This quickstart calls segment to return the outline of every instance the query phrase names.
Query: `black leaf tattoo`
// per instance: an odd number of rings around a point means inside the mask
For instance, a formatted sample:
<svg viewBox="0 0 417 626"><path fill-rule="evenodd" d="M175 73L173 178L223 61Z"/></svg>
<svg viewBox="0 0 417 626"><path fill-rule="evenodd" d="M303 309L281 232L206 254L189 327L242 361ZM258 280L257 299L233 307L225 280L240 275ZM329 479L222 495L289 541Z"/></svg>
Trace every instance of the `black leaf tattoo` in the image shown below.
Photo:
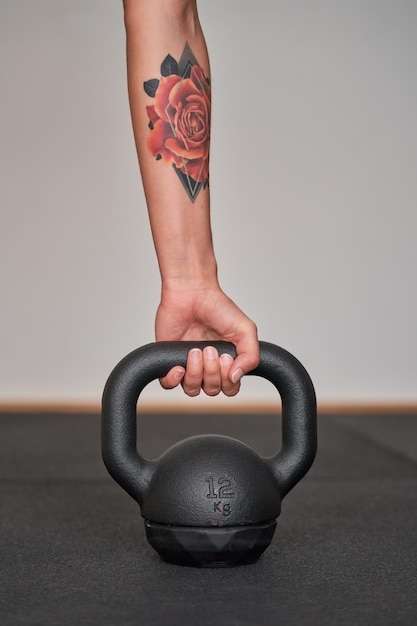
<svg viewBox="0 0 417 626"><path fill-rule="evenodd" d="M165 58L161 65L161 75L165 77L175 74L178 75L179 73L178 64L176 60L170 55L168 54Z"/></svg>
<svg viewBox="0 0 417 626"><path fill-rule="evenodd" d="M144 89L147 94L151 97L155 97L156 92L158 88L160 80L156 79L151 79L145 82L144 83Z"/></svg>

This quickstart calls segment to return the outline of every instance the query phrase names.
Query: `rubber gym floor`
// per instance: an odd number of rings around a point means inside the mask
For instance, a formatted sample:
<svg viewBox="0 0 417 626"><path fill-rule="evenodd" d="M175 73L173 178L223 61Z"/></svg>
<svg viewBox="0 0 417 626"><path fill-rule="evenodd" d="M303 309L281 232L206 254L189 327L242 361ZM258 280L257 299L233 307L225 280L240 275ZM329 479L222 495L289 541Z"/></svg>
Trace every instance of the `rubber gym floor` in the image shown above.
<svg viewBox="0 0 417 626"><path fill-rule="evenodd" d="M226 569L198 569L165 564L147 543L138 505L111 479L102 463L100 449L100 417L92 414L0 414L0 500L1 516L0 623L4 626L24 625L43 626L159 626L182 625L201 626L292 625L409 626L417 624L417 415L321 415L318 420L319 440L318 454L312 469L284 500L273 543L256 564ZM157 456L178 439L210 431L240 438L264 455L273 455L279 444L280 421L274 415L170 414L142 414L139 425L140 451L150 459Z"/></svg>

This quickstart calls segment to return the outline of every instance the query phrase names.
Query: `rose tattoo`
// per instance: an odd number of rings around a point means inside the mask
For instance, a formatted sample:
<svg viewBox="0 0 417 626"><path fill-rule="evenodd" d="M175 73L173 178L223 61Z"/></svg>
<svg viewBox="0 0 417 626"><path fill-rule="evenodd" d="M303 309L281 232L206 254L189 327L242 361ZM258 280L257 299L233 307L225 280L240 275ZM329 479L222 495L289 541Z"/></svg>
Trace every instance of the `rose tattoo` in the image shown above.
<svg viewBox="0 0 417 626"><path fill-rule="evenodd" d="M161 78L144 82L144 89L149 96L154 98L154 104L146 107L149 120L150 132L147 143L149 149L153 156L168 165L172 165L192 201L196 198L200 190L208 184L209 168L210 116L211 99L210 84L187 44L178 63L170 54L165 58L161 66Z"/></svg>

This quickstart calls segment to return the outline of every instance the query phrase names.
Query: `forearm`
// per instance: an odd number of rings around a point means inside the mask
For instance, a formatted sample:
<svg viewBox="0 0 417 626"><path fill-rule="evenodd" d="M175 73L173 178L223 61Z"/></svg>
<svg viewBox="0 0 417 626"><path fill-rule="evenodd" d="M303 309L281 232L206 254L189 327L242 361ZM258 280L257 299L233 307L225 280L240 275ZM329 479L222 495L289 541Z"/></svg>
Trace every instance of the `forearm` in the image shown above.
<svg viewBox="0 0 417 626"><path fill-rule="evenodd" d="M154 241L162 280L162 294L155 321L156 341L213 340L225 339L236 344L237 357L234 361L227 355L218 355L214 348L190 351L186 368L174 367L160 382L167 388L172 388L181 382L187 395L196 395L202 387L207 394L214 395L222 389L229 396L238 392L241 376L258 365L259 351L256 326L219 287L210 224L210 202L208 182L211 94L209 63L206 46L197 15L196 0L124 0L127 42L128 85L133 128Z"/></svg>
<svg viewBox="0 0 417 626"><path fill-rule="evenodd" d="M185 0L124 0L127 38L127 55L129 96L134 134L155 247L164 288L190 287L217 282L217 271L212 242L210 222L210 197L207 183L210 119L210 94L209 83L195 81L202 90L203 106L208 104L206 126L200 129L199 143L194 150L186 151L189 146L185 137L185 146L182 152L175 144L172 154L165 146L177 139L175 129L177 110L169 104L169 97L165 99L162 112L158 108L160 94L152 97L143 86L152 79L158 79L161 94L169 80L175 87L170 93L174 95L184 79L180 76L161 76L161 65L168 55L176 62L180 61L187 43L204 75L209 80L210 74L208 55L200 25L195 1ZM165 127L168 133L173 133L173 137L163 136ZM167 115L166 101L170 109ZM188 160L189 155L196 158Z"/></svg>

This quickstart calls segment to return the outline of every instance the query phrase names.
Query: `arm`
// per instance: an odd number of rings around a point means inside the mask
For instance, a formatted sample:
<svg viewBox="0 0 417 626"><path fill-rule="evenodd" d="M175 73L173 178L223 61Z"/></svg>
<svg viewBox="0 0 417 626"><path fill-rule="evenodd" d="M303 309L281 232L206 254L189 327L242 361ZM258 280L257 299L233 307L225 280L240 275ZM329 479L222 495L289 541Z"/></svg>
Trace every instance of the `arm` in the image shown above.
<svg viewBox="0 0 417 626"><path fill-rule="evenodd" d="M242 375L256 367L259 358L256 326L223 292L219 286L210 225L210 199L208 183L208 168L210 132L210 71L207 51L198 18L195 0L124 0L127 47L129 97L136 145L162 283L161 301L156 316L156 340L227 340L235 343L238 356L234 361L226 355L220 356L211 348L190 352L186 370L179 367L173 369L160 383L169 389L181 383L187 395L197 395L202 387L208 395L216 395L222 389L228 396L237 393Z"/></svg>

